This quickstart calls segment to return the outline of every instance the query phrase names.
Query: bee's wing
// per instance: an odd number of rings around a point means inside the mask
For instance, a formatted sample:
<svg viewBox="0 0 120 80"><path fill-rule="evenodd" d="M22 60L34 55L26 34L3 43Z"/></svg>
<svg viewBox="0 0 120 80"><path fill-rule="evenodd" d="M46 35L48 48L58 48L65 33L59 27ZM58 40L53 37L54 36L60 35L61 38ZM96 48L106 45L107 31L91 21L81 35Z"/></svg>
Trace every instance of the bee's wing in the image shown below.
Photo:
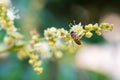
<svg viewBox="0 0 120 80"><path fill-rule="evenodd" d="M76 44L81 45L81 44L80 40L75 38L74 41Z"/></svg>

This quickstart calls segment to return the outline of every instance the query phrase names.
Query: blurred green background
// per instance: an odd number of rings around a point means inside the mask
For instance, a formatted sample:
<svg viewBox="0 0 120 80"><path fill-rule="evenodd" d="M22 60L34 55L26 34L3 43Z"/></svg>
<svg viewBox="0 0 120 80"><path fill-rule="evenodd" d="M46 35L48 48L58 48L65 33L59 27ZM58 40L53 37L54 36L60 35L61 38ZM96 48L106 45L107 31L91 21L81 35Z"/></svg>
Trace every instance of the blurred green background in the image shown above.
<svg viewBox="0 0 120 80"><path fill-rule="evenodd" d="M13 6L20 10L19 11L20 18L19 20L15 20L15 24L21 32L23 34L29 39L30 37L29 33L32 29L37 28L37 29L40 34L40 36L44 36L43 35L44 30L48 27L53 27L64 28L68 30L69 30L69 26L68 26L71 22L72 24L74 19L75 20L77 25L80 21L83 25L90 23L99 23L100 18L106 13L109 12L114 12L118 14L120 13L120 9L119 11L120 6L120 2L119 0L113 1L115 0L12 0ZM11 52L9 56L6 57L8 58L0 58L0 80L109 80L109 78L105 75L91 71L87 71L76 68L74 61L74 58L75 54L65 55L60 59L56 61L56 64L51 62L48 60L44 60L43 64L44 70L42 74L41 75L37 75L33 70L31 66L27 63L27 60L19 60L17 57L17 56L16 52ZM83 38L82 40L89 43L95 44L107 42L106 41L102 36L100 36L95 35L90 39ZM2 44L4 34L5 32L4 31L0 31L0 40Z"/></svg>

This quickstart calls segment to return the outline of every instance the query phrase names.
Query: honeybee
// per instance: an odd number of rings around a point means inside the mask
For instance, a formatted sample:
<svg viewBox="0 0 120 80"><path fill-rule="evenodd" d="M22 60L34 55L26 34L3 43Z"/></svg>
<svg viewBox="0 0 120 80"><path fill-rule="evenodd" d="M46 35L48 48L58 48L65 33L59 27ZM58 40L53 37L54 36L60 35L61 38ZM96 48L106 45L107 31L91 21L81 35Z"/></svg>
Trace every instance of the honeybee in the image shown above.
<svg viewBox="0 0 120 80"><path fill-rule="evenodd" d="M81 45L81 43L79 39L79 37L76 32L72 31L71 30L70 34L72 38L76 44Z"/></svg>

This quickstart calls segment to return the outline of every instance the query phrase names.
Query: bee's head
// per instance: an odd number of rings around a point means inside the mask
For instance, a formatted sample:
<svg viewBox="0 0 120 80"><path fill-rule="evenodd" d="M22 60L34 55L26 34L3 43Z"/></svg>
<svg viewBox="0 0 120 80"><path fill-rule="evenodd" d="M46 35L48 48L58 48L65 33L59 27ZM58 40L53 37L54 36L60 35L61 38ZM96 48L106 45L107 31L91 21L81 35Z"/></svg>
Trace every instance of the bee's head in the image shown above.
<svg viewBox="0 0 120 80"><path fill-rule="evenodd" d="M71 34L75 32L73 31L70 32Z"/></svg>

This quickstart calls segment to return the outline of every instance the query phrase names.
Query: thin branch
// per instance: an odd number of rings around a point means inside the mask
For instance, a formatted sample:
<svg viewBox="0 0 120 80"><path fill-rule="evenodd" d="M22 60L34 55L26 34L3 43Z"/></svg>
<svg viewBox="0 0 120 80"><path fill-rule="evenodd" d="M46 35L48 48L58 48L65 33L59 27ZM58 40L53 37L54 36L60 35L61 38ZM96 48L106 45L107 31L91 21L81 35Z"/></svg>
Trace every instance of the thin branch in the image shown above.
<svg viewBox="0 0 120 80"><path fill-rule="evenodd" d="M15 46L10 47L2 50L0 50L0 54L10 51L17 51L21 48L30 43L30 41L26 41L23 45ZM41 41L45 41L47 39L43 38L39 38L38 41L40 42Z"/></svg>
<svg viewBox="0 0 120 80"><path fill-rule="evenodd" d="M25 45L21 45L19 46L14 46L1 50L0 49L0 54L10 51L16 51L23 47Z"/></svg>
<svg viewBox="0 0 120 80"><path fill-rule="evenodd" d="M13 47L9 47L11 48L5 48L7 49L0 50L0 54L4 53L11 50Z"/></svg>

